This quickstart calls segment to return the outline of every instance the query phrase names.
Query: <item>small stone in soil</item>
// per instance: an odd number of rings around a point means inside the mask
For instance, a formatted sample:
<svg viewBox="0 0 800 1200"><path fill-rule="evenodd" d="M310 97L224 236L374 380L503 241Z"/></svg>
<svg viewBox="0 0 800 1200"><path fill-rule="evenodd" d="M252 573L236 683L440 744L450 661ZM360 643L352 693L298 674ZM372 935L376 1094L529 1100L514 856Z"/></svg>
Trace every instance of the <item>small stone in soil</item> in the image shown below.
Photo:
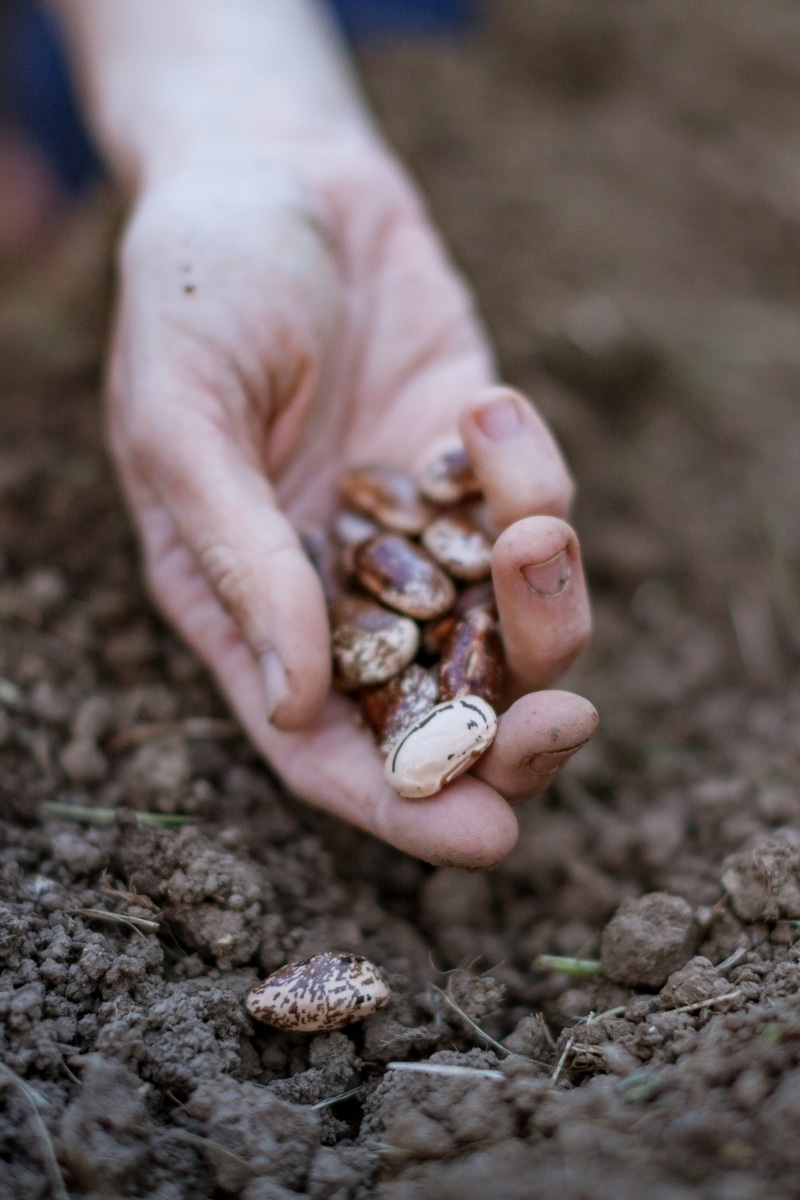
<svg viewBox="0 0 800 1200"><path fill-rule="evenodd" d="M604 931L601 950L601 960L607 977L622 984L655 988L661 987L670 975L684 965L693 953L697 934L692 909L682 897L656 892L623 903Z"/></svg>

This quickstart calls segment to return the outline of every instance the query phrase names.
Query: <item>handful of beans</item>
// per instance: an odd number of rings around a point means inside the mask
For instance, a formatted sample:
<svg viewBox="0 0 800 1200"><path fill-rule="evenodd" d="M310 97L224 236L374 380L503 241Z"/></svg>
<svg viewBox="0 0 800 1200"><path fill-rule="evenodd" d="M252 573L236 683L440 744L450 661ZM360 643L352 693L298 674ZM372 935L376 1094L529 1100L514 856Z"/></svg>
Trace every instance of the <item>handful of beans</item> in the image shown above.
<svg viewBox="0 0 800 1200"><path fill-rule="evenodd" d="M504 661L491 577L492 542L482 524L481 491L464 450L454 450L437 458L417 481L398 469L370 464L344 472L338 483L342 505L328 530L308 530L303 536L304 546L320 577L329 609L335 684L354 695L381 751L387 754L386 779L400 795L419 798L432 795L471 766L490 745L497 728L496 705L503 685Z"/></svg>

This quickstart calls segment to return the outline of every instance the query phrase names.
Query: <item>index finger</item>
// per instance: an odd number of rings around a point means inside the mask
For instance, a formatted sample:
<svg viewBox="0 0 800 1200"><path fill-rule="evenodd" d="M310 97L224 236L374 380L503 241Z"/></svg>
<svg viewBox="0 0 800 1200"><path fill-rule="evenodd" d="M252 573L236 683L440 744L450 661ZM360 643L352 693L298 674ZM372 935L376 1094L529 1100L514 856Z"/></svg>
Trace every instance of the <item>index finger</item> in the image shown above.
<svg viewBox="0 0 800 1200"><path fill-rule="evenodd" d="M552 434L526 398L514 389L499 386L485 389L476 399L476 404L461 415L460 432L486 501L490 517L497 533L524 517L534 515L548 515L565 518L573 500L574 486Z"/></svg>

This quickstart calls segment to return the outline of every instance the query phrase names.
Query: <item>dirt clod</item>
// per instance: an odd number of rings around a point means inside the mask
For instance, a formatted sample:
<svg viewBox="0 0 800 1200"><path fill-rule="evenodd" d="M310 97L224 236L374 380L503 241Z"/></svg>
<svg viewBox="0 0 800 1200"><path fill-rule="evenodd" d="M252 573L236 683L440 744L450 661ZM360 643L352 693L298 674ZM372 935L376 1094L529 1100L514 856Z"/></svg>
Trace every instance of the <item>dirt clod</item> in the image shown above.
<svg viewBox="0 0 800 1200"><path fill-rule="evenodd" d="M651 893L638 899L625 901L604 930L601 951L601 961L606 975L617 982L633 986L657 988L664 984L669 976L684 964L691 954L696 941L696 930L692 909L681 897L660 893Z"/></svg>
<svg viewBox="0 0 800 1200"><path fill-rule="evenodd" d="M152 1133L152 1123L147 1112L144 1089L138 1078L118 1062L93 1055L84 1062L81 1089L64 1113L60 1133L67 1165L82 1188L102 1194L110 1187L135 1187L148 1154L147 1143Z"/></svg>
<svg viewBox="0 0 800 1200"><path fill-rule="evenodd" d="M750 847L729 857L723 865L722 882L730 895L731 904L738 917L746 921L776 921L782 918L795 919L800 918L800 832L784 828L779 833L758 836Z"/></svg>

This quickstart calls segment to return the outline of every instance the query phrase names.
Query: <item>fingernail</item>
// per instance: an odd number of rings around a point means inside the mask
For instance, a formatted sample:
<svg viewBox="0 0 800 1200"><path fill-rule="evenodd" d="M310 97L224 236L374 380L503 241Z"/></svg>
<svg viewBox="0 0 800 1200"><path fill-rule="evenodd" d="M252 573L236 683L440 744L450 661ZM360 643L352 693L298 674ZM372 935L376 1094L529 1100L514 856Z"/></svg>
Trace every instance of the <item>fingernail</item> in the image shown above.
<svg viewBox="0 0 800 1200"><path fill-rule="evenodd" d="M522 416L517 403L512 398L502 398L475 409L473 414L476 422L483 433L492 440L501 441L518 436L523 427Z"/></svg>
<svg viewBox="0 0 800 1200"><path fill-rule="evenodd" d="M560 770L571 757L587 743L588 738L578 744L559 751L546 751L538 754L529 759L527 764L529 772L536 776L544 776L552 774Z"/></svg>
<svg viewBox="0 0 800 1200"><path fill-rule="evenodd" d="M521 567L521 574L532 591L543 597L554 597L563 592L569 583L571 571L567 548L542 563L527 564Z"/></svg>
<svg viewBox="0 0 800 1200"><path fill-rule="evenodd" d="M289 693L289 689L286 674L280 658L275 650L271 649L262 656L260 663L260 667L265 697L268 720L272 720L276 710Z"/></svg>

